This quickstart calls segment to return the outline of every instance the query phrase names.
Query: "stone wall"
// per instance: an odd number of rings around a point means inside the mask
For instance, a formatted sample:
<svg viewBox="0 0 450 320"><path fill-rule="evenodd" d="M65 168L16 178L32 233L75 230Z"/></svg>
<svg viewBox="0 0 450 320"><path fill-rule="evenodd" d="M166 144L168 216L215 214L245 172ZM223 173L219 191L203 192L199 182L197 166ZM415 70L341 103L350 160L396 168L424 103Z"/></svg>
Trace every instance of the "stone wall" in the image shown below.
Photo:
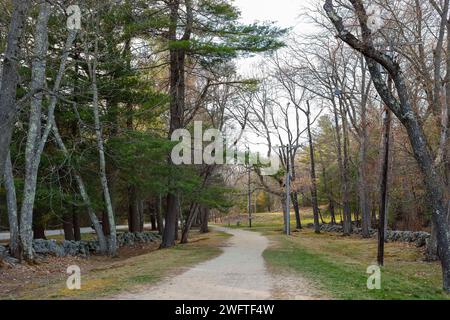
<svg viewBox="0 0 450 320"><path fill-rule="evenodd" d="M386 236L386 242L397 242L414 243L418 247L422 247L426 246L428 240L432 236L428 233L424 232L398 231L388 230ZM343 228L341 225L321 224L321 231L326 232L343 233ZM362 233L362 229L353 227L354 234L361 235ZM370 229L370 233L372 237L377 237L378 231L374 229ZM312 228L315 226L311 224L307 227Z"/></svg>
<svg viewBox="0 0 450 320"><path fill-rule="evenodd" d="M58 242L55 240L45 240L39 239L37 240L33 240L33 246L34 252L38 255L50 255L59 257L72 256L81 256L86 257L93 253L99 252L99 242L94 240L90 241L66 241ZM117 240L119 247L132 246L139 244L145 244L154 242L158 242L161 238L159 234L152 232L145 232L143 233L119 233L117 236ZM13 263L18 261L9 257L7 248L0 245L0 260L8 261Z"/></svg>

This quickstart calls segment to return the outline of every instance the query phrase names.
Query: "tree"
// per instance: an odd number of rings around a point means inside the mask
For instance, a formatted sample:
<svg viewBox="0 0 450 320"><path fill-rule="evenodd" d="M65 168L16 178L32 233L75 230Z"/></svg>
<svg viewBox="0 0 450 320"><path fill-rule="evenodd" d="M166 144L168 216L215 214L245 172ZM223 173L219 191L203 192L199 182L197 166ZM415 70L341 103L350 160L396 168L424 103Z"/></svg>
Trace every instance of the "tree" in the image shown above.
<svg viewBox="0 0 450 320"><path fill-rule="evenodd" d="M0 93L0 181L3 179L6 160L8 153L11 140L12 128L17 111L16 106L16 93L19 80L19 46L31 1L29 0L19 0L14 2L13 11L10 23L8 35L5 55L3 63Z"/></svg>
<svg viewBox="0 0 450 320"><path fill-rule="evenodd" d="M344 27L343 20L335 9L332 0L326 0L324 7L325 11L338 32L338 37L365 56L375 87L383 100L406 128L415 157L422 172L432 211L432 217L437 229L438 250L443 272L443 286L445 291L450 291L450 244L447 211L447 204L444 197L445 184L435 165L428 140L424 133L424 129L418 120L417 116L412 107L410 94L406 83L401 65L393 58L376 49L371 38L372 33L367 24L368 16L362 1L358 0L350 0L360 26L362 41ZM380 65L388 72L392 79L397 93L398 99L392 94L384 81L378 65Z"/></svg>
<svg viewBox="0 0 450 320"><path fill-rule="evenodd" d="M186 97L186 58L198 59L203 66L209 66L229 60L241 53L263 52L279 48L282 44L276 39L285 32L269 25L242 25L238 22L239 16L238 10L227 1L218 0L194 2L190 0L170 0L167 5L169 12L168 16L170 21L167 38L169 50L170 88L170 122L169 137L176 130L185 127ZM175 232L178 213L178 198L176 192L173 188L173 183L169 180L169 192L167 198L166 226L163 234L162 248L172 247L175 243L176 236Z"/></svg>

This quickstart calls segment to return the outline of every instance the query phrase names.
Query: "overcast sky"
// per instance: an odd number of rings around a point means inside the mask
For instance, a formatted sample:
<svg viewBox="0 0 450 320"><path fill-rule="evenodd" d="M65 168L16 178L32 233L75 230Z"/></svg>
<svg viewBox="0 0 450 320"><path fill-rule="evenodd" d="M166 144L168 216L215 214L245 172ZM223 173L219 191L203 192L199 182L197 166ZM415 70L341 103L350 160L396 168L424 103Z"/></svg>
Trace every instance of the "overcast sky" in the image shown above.
<svg viewBox="0 0 450 320"><path fill-rule="evenodd" d="M306 22L305 19L300 17L305 7L310 6L319 0L233 0L236 7L240 8L242 22L246 23L261 22L269 21L274 22L279 26L285 28L292 28L294 33L309 33L314 27ZM251 59L245 59L238 62L239 72L244 75L252 75L253 66L258 63L258 58Z"/></svg>
<svg viewBox="0 0 450 320"><path fill-rule="evenodd" d="M247 23L271 21L284 28L292 28L294 32L298 34L311 32L315 27L305 22L301 15L305 7L317 3L318 0L234 0L234 5L240 9L242 22ZM237 62L239 74L249 77L255 76L255 66L260 65L260 61L264 57L255 57L253 58L242 59ZM258 137L253 132L246 132L241 142L252 146L252 150L264 153L268 151L265 145L266 140Z"/></svg>
<svg viewBox="0 0 450 320"><path fill-rule="evenodd" d="M298 18L303 1L287 0L234 0L236 6L241 9L243 21L250 23L256 21L277 21L280 26L287 27L295 26L298 22L297 16Z"/></svg>

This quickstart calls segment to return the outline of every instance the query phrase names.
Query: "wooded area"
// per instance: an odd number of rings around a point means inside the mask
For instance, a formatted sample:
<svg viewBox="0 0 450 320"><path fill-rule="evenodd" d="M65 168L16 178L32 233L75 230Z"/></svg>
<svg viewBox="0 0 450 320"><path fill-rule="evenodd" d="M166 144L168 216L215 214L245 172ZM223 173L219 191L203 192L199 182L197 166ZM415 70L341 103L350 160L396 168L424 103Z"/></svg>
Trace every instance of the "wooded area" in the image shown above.
<svg viewBox="0 0 450 320"><path fill-rule="evenodd" d="M119 247L117 226L127 225L130 233L139 234L149 229L161 235L160 250L188 243L192 228L208 234L210 222L220 223L231 217L248 215L250 228L253 213L284 212L285 232L289 233L288 221L292 203L296 230L308 227L300 208L311 208L314 232L320 235L325 224L341 225L345 236L354 235L357 228L364 239L371 239L376 228L379 241L378 264L383 265L386 230L430 232L426 247L426 261L441 261L444 291L450 293L450 17L450 0L381 0L313 1L310 6L299 5L300 21L313 27L302 33L280 27L274 22L243 23L239 8L230 0L155 0L83 1L5 0L0 2L0 50L2 54L0 98L0 231L9 231L8 252L22 263L35 263L34 239L46 239L46 230L63 228L65 241L82 241L82 228L93 226L100 255L117 256ZM260 163L207 163L195 157L193 164L176 164L170 154L181 141L172 138L179 129L187 129L193 137L192 154L199 149L224 160L231 158L217 146L218 138L196 130L201 121L203 130L218 129L222 134L226 149L236 150L244 158L279 159L280 167L276 174L266 176Z"/></svg>

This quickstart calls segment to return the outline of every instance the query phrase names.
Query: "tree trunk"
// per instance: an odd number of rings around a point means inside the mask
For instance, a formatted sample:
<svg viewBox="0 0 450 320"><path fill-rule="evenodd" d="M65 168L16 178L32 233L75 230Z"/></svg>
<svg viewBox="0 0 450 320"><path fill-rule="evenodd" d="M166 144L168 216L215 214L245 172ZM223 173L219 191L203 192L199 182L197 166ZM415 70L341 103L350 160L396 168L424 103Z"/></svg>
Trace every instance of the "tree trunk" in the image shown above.
<svg viewBox="0 0 450 320"><path fill-rule="evenodd" d="M349 166L349 142L348 131L347 114L342 102L340 99L340 109L342 120L343 144L343 175L344 173L343 182L343 205L344 227L344 235L350 235L352 232L352 219L350 201L350 189Z"/></svg>
<svg viewBox="0 0 450 320"><path fill-rule="evenodd" d="M286 203L286 196L284 193L283 196L279 197L281 198L282 209L283 215L283 230L286 235L288 231L287 224L287 215L286 215L288 208L287 210Z"/></svg>
<svg viewBox="0 0 450 320"><path fill-rule="evenodd" d="M67 214L63 216L63 228L64 232L65 240L72 241L76 240L75 239L73 221L73 215L71 214Z"/></svg>
<svg viewBox="0 0 450 320"><path fill-rule="evenodd" d="M432 212L433 221L436 227L436 232L438 248L438 254L441 261L443 277L443 287L445 291L450 293L450 244L449 227L447 213L447 202L445 198L445 186L443 178L434 165L434 161L428 141L423 128L412 106L408 88L400 65L390 57L376 50L370 37L371 33L367 24L367 15L365 15L364 5L361 0L352 0L352 4L359 16L359 22L362 29L363 42L345 29L342 18L335 11L332 0L327 0L324 7L327 14L339 33L339 37L355 49L364 54L375 86L381 98L402 123L406 129L415 157L423 176L428 199ZM396 87L398 99L392 95L384 81L379 68L380 63L389 73Z"/></svg>
<svg viewBox="0 0 450 320"><path fill-rule="evenodd" d="M197 203L195 203L191 205L191 207L190 212L183 229L181 241L182 245L188 243L189 233L192 227L193 223L197 218L199 209L199 207Z"/></svg>
<svg viewBox="0 0 450 320"><path fill-rule="evenodd" d="M436 227L432 221L431 233L431 237L428 242L427 244L426 253L426 260L429 261L435 261L439 260L438 254L437 241L437 236Z"/></svg>
<svg viewBox="0 0 450 320"><path fill-rule="evenodd" d="M41 116L43 93L38 91L31 99L31 104L27 140L25 154L25 171L24 188L20 219L20 229L24 258L29 261L33 260L32 236L33 210L35 200L37 179L41 155L40 147L41 141ZM36 25L35 38L35 47L33 53L31 90L36 91L44 87L46 76L46 63L48 47L48 24L50 13L50 5L45 2L41 2L39 14Z"/></svg>
<svg viewBox="0 0 450 320"><path fill-rule="evenodd" d="M4 177L4 173L6 160L9 150L11 140L14 121L17 111L15 103L17 87L19 80L19 64L20 58L18 57L20 50L20 42L31 1L29 0L18 0L13 2L13 10L10 22L2 68L2 75L0 89L0 182Z"/></svg>
<svg viewBox="0 0 450 320"><path fill-rule="evenodd" d="M343 159L342 150L341 133L339 121L338 117L339 113L335 101L333 101L333 108L334 114L336 135L338 162L341 179L341 186L343 209L343 216L340 221L343 222L345 236L351 234L351 215L349 202L348 185L347 165L347 161ZM339 104L342 104L339 97ZM346 154L343 158L347 159ZM342 118L343 123L346 121ZM341 116L344 116L341 111ZM344 145L347 143L344 140ZM346 145L343 149L346 150Z"/></svg>
<svg viewBox="0 0 450 320"><path fill-rule="evenodd" d="M110 227L109 223L108 214L104 209L102 212L102 227L104 234L106 237L110 237Z"/></svg>
<svg viewBox="0 0 450 320"><path fill-rule="evenodd" d="M359 195L360 207L362 218L362 234L363 238L370 238L371 219L370 210L370 203L368 190L367 171L367 160L368 140L367 123L366 104L362 103L361 120L362 124L360 140L359 163L358 169L359 171Z"/></svg>
<svg viewBox="0 0 450 320"><path fill-rule="evenodd" d="M140 199L138 203L139 215L139 232L144 232L145 223L144 208L144 202L141 200Z"/></svg>
<svg viewBox="0 0 450 320"><path fill-rule="evenodd" d="M75 241L81 241L81 230L80 225L79 216L75 207L73 209L72 219L73 223L74 237Z"/></svg>
<svg viewBox="0 0 450 320"><path fill-rule="evenodd" d="M170 95L171 99L170 106L170 123L169 138L175 130L183 128L183 121L185 109L185 71L186 49L172 45L170 49ZM175 245L176 232L178 213L177 195L169 187L169 193L167 197L167 204L166 221L161 248L167 248ZM180 0L173 0L169 2L171 24L169 30L169 41L175 42L179 41L177 37L179 21ZM186 42L190 40L192 32L193 14L192 4L190 0L185 0L186 10L186 23L183 38L182 36L181 41ZM173 181L169 181L170 187Z"/></svg>
<svg viewBox="0 0 450 320"><path fill-rule="evenodd" d="M296 229L301 231L302 227L300 212L300 209L298 199L298 194L297 192L293 192L291 195L291 198L294 209L296 221Z"/></svg>
<svg viewBox="0 0 450 320"><path fill-rule="evenodd" d="M333 198L329 199L329 210L331 218L331 224L333 224L333 225L337 223L336 219L335 208L335 202Z"/></svg>
<svg viewBox="0 0 450 320"><path fill-rule="evenodd" d="M160 235L163 235L164 233L164 226L163 211L162 198L163 197L159 196L157 209L156 211L156 215L158 230Z"/></svg>
<svg viewBox="0 0 450 320"><path fill-rule="evenodd" d="M33 222L32 229L32 236L31 245L33 239L42 239L46 240L45 230L46 228L45 224L42 220L42 212L38 210L35 210L34 214L35 218ZM27 258L26 254L25 256L24 254L25 259Z"/></svg>
<svg viewBox="0 0 450 320"><path fill-rule="evenodd" d="M151 229L153 231L157 231L158 229L157 222L157 218L158 212L157 214L158 209L158 205L153 205L153 204L149 202L148 205L150 217Z"/></svg>
<svg viewBox="0 0 450 320"><path fill-rule="evenodd" d="M177 213L175 228L175 241L178 241L179 239L179 230L181 215L182 214L181 211L180 200L178 196L177 203L178 206Z"/></svg>
<svg viewBox="0 0 450 320"><path fill-rule="evenodd" d="M47 240L46 238L45 231L45 227L41 226L43 225L35 224L33 227L33 239L40 239Z"/></svg>
<svg viewBox="0 0 450 320"><path fill-rule="evenodd" d="M307 101L307 110L306 114L307 122L307 127L309 147L310 155L310 166L311 188L311 193L313 209L314 221L314 228L316 234L320 234L320 229L319 212L317 192L317 181L315 167L315 159L313 139L311 129L311 123L310 114L311 110L309 101Z"/></svg>
<svg viewBox="0 0 450 320"><path fill-rule="evenodd" d="M209 232L209 228L208 226L210 211L209 207L203 206L201 208L201 222L200 233L207 233Z"/></svg>
<svg viewBox="0 0 450 320"><path fill-rule="evenodd" d="M390 142L391 122L391 113L387 106L384 115L383 123L383 127L382 150L380 160L381 160L380 181L380 197L381 195L380 204L379 227L378 252L378 264L383 267L384 263L384 250L386 234L386 229L388 202L388 185L389 163Z"/></svg>
<svg viewBox="0 0 450 320"><path fill-rule="evenodd" d="M328 186L326 170L325 164L324 164L322 159L322 155L320 152L320 160L322 171L322 175L325 191L328 197L328 203L329 201L328 210L329 211L331 220L331 224L336 224L335 203L334 198L332 194L332 190L333 189Z"/></svg>
<svg viewBox="0 0 450 320"><path fill-rule="evenodd" d="M99 254L107 254L107 243L105 235L104 230L96 214L94 210L89 196L87 193L86 188L84 182L82 178L78 172L74 171L74 176L81 196L84 204L87 210L92 224L95 230L99 243L100 250ZM70 159L70 155L59 133L58 128L54 119L52 128L56 143L67 159Z"/></svg>
<svg viewBox="0 0 450 320"><path fill-rule="evenodd" d="M117 256L117 240L115 219L106 172L106 163L104 145L102 130L100 119L99 101L97 81L98 45L98 39L95 39L95 49L93 61L90 70L92 81L93 101L93 109L95 124L95 133L99 156L99 160L100 178L106 209L109 231L108 252L110 256Z"/></svg>
<svg viewBox="0 0 450 320"><path fill-rule="evenodd" d="M177 204L177 196L172 194L168 194L167 199L167 211L165 220L165 224L162 241L161 248L169 248L174 246L176 237L175 232L176 232L177 214L178 205Z"/></svg>
<svg viewBox="0 0 450 320"><path fill-rule="evenodd" d="M138 202L136 194L136 189L133 185L128 188L128 203L129 201L128 208L129 206L128 215L128 226L129 232L134 233L139 232L140 225L139 212Z"/></svg>
<svg viewBox="0 0 450 320"><path fill-rule="evenodd" d="M8 152L5 169L5 177L4 177L6 193L9 225L10 239L10 254L14 257L18 259L22 259L21 247L19 235L19 228L18 213L16 191L14 182L13 171L10 152Z"/></svg>

